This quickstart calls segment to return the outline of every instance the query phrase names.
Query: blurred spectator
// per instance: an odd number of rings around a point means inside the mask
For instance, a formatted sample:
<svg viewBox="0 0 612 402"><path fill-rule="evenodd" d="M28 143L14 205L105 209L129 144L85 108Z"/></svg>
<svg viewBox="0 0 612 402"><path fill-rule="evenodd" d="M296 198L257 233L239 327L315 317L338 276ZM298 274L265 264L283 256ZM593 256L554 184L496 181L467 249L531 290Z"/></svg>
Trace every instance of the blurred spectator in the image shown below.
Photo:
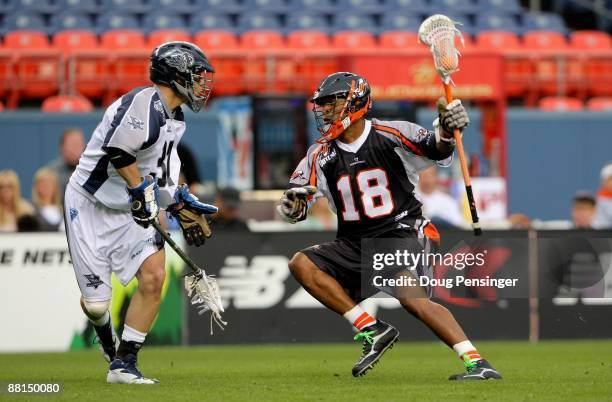
<svg viewBox="0 0 612 402"><path fill-rule="evenodd" d="M213 215L212 225L214 230L220 231L224 230L229 231L249 231L247 224L239 218L239 209L241 205L240 192L236 189L231 187L227 187L219 190L216 196L214 204L219 208L219 212Z"/></svg>
<svg viewBox="0 0 612 402"><path fill-rule="evenodd" d="M60 190L61 197L62 199L67 184L71 175L74 171L78 163L80 157L85 147L85 142L82 130L78 128L67 128L62 134L60 141L60 155L55 159L48 163L45 167L50 169L55 172Z"/></svg>
<svg viewBox="0 0 612 402"><path fill-rule="evenodd" d="M13 232L17 230L17 223L18 219L25 215L34 215L34 208L25 200L21 198L20 186L17 174L12 170L2 170L0 173L0 232Z"/></svg>
<svg viewBox="0 0 612 402"><path fill-rule="evenodd" d="M530 228L531 224L529 217L521 213L514 213L509 216L507 220L510 227L510 229L526 230Z"/></svg>
<svg viewBox="0 0 612 402"><path fill-rule="evenodd" d="M35 174L33 182L32 195L32 200L35 207L40 224L41 230L48 231L53 231L58 229L62 220L62 211L60 205L60 194L56 175L51 169L45 168L41 168Z"/></svg>
<svg viewBox="0 0 612 402"><path fill-rule="evenodd" d="M604 229L612 228L612 163L608 163L601 171L601 187L597 195L597 203L592 223L593 228Z"/></svg>
<svg viewBox="0 0 612 402"><path fill-rule="evenodd" d="M437 170L435 166L421 172L417 191L418 199L423 203L423 215L429 219L436 225L442 227L453 227L464 228L467 226L459 205L458 201L448 194L441 190L438 186Z"/></svg>
<svg viewBox="0 0 612 402"><path fill-rule="evenodd" d="M584 229L588 229L592 228L592 221L595 211L596 201L592 194L588 192L583 191L576 193L573 199L571 212L573 228Z"/></svg>

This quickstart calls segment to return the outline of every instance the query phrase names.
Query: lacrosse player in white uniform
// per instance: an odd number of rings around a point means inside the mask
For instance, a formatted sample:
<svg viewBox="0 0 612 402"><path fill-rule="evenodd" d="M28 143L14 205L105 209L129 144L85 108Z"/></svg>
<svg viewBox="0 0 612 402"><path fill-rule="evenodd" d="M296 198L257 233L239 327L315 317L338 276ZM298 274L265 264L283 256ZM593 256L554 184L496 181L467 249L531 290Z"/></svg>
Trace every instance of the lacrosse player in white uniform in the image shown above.
<svg viewBox="0 0 612 402"><path fill-rule="evenodd" d="M64 200L67 239L76 276L82 295L81 307L93 325L105 356L110 364L107 379L108 383L156 384L157 380L144 377L137 367L137 355L158 312L165 275L164 241L151 224L156 218L160 208L164 208L178 219L188 244L202 245L210 231L202 215L217 212L216 206L204 204L188 192L187 185L178 186L180 163L176 148L186 128L181 107L185 102L196 113L203 107L211 91L213 69L202 50L188 42L168 42L157 47L151 55L150 78L154 86L135 89L116 100L107 110L92 136L67 187ZM138 288L129 306L120 343L113 332L109 311L111 296L111 271L124 286L135 276L138 280Z"/></svg>

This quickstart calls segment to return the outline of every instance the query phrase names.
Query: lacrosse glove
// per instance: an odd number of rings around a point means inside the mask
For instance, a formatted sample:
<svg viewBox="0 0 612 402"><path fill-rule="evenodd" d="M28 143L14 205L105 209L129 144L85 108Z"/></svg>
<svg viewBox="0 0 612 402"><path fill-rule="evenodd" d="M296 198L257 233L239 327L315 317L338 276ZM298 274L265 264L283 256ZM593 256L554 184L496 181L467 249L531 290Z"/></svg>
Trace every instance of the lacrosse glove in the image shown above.
<svg viewBox="0 0 612 402"><path fill-rule="evenodd" d="M188 186L184 184L178 187L174 195L174 203L168 206L167 210L172 216L178 220L188 245L200 246L204 244L207 238L211 237L212 233L208 222L204 214L212 214L217 212L218 208L213 205L206 204L199 201L197 197L189 193Z"/></svg>
<svg viewBox="0 0 612 402"><path fill-rule="evenodd" d="M449 104L443 96L437 101L438 117L434 123L434 127L438 126L442 129L439 133L439 140L445 142L452 143L454 146L454 129L458 129L461 131L470 124L470 120L466 110L459 99L456 99Z"/></svg>
<svg viewBox="0 0 612 402"><path fill-rule="evenodd" d="M137 223L145 228L149 226L157 216L159 212L159 188L156 181L152 176L148 175L143 180L141 184L133 188L126 186L126 190L129 195L129 200L131 207L133 218Z"/></svg>
<svg viewBox="0 0 612 402"><path fill-rule="evenodd" d="M313 195L319 190L314 186L304 186L289 189L284 192L280 200L280 204L277 207L277 211L283 219L290 223L294 223L306 219L308 207L308 198Z"/></svg>

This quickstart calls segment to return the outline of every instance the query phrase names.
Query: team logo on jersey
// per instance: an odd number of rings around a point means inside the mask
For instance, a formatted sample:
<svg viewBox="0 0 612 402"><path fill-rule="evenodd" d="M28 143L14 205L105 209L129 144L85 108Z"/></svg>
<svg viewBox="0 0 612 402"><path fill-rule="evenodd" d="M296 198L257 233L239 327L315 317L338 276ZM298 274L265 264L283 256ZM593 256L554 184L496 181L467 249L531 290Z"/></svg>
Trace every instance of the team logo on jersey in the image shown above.
<svg viewBox="0 0 612 402"><path fill-rule="evenodd" d="M360 160L358 156L355 156L353 160L350 164L351 167L355 165L365 163L365 161L364 160Z"/></svg>
<svg viewBox="0 0 612 402"><path fill-rule="evenodd" d="M334 148L333 150L332 148L331 152L326 155L321 157L320 159L320 163L319 164L321 168L325 166L327 163L336 158L337 154Z"/></svg>
<svg viewBox="0 0 612 402"><path fill-rule="evenodd" d="M303 180L305 181L306 179L302 170L296 170L291 176L290 181L293 181L298 179Z"/></svg>
<svg viewBox="0 0 612 402"><path fill-rule="evenodd" d="M126 123L134 130L144 130L144 122L141 120L133 116L129 116L129 121Z"/></svg>
<svg viewBox="0 0 612 402"><path fill-rule="evenodd" d="M161 100L156 100L153 105L154 109L160 113L163 114L164 110L163 105Z"/></svg>
<svg viewBox="0 0 612 402"><path fill-rule="evenodd" d="M78 211L76 209L72 208L71 207L69 211L70 217L70 221L72 222L78 215Z"/></svg>
<svg viewBox="0 0 612 402"><path fill-rule="evenodd" d="M98 275L92 274L86 274L85 277L88 281L88 282L85 287L92 287L96 289L101 285L104 283L100 278Z"/></svg>

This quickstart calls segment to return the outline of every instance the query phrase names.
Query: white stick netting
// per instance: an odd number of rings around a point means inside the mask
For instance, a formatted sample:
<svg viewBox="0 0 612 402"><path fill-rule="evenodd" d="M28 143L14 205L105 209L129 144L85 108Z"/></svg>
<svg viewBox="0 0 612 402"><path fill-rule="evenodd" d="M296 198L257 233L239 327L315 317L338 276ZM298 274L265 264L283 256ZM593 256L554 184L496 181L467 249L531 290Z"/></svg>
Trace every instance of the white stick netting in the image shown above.
<svg viewBox="0 0 612 402"><path fill-rule="evenodd" d="M460 31L455 27L455 23L449 18L441 14L437 14L427 18L420 26L418 34L420 41L430 47L433 54L435 67L445 83L449 84L451 74L458 70L458 58L460 54L455 45L455 38L458 36L463 46L465 42Z"/></svg>

